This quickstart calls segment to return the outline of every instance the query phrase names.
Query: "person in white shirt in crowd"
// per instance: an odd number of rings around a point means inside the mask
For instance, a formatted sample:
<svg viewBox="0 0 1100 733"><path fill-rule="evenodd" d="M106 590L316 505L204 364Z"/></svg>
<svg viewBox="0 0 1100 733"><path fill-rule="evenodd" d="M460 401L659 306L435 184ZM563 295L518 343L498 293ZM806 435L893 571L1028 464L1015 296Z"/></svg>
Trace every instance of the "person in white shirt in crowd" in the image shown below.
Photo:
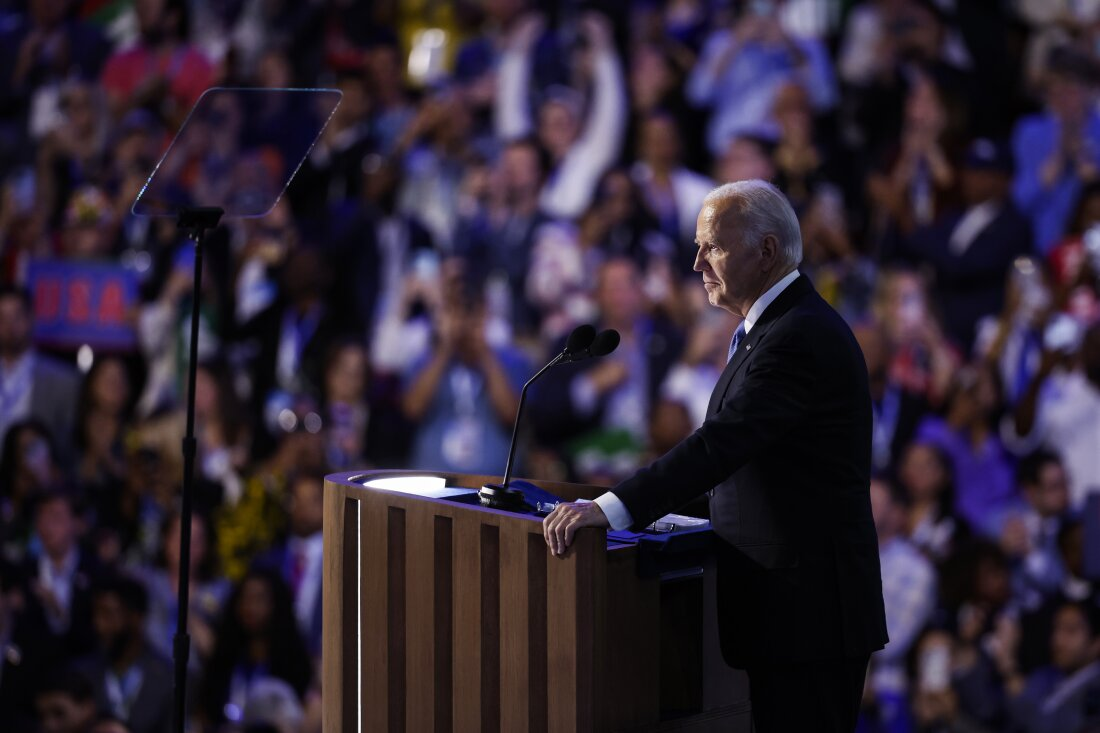
<svg viewBox="0 0 1100 733"><path fill-rule="evenodd" d="M647 115L642 124L639 160L632 168L631 175L641 189L647 204L660 224L661 231L679 244L677 261L686 262L694 255L694 221L705 197L716 185L712 180L683 166L680 159L682 133L673 114L656 109Z"/></svg>
<svg viewBox="0 0 1100 733"><path fill-rule="evenodd" d="M1085 332L1078 349L1074 350L1072 341L1065 343L1066 350L1044 352L1039 370L1029 384L1014 413L1003 420L1001 427L1006 447L1021 456L1040 447L1046 447L1060 456L1069 475L1070 503L1074 509L1082 508L1090 492L1097 490L1100 473L1100 389L1100 325L1094 325ZM1071 368L1058 368L1068 364Z"/></svg>
<svg viewBox="0 0 1100 733"><path fill-rule="evenodd" d="M542 31L544 20L538 15L527 15L517 23L501 56L494 113L496 138L510 140L523 137L534 131L551 158L551 167L540 196L542 211L552 217L574 219L584 212L591 200L600 177L615 161L620 153L628 112L625 80L607 18L595 13L587 13L580 20L581 41L587 45L587 58L581 63L589 67L593 88L585 115L583 97L571 87L552 87L547 89L537 112L537 123L532 118L529 107L532 50Z"/></svg>
<svg viewBox="0 0 1100 733"><path fill-rule="evenodd" d="M771 112L776 91L787 81L794 79L807 90L816 111L825 112L837 103L837 91L832 65L825 46L816 39L792 37L780 24L778 13L781 3L770 0L756 0L744 5L744 10L733 26L716 29L707 39L688 80L686 94L692 104L713 109L707 133L707 144L713 154L720 155L730 138L741 133L776 127Z"/></svg>

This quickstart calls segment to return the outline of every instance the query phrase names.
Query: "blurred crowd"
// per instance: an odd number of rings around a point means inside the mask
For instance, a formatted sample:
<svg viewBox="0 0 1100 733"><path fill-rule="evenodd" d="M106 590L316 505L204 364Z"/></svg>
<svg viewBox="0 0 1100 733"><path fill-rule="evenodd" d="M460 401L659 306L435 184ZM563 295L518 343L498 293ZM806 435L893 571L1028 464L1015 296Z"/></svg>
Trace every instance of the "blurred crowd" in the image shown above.
<svg viewBox="0 0 1100 733"><path fill-rule="evenodd" d="M520 0L0 0L0 728L17 733L150 733L168 730L180 555L179 491L191 304L199 298L196 514L191 532L190 730L309 733L320 730L321 493L326 472L395 467L501 474L521 386L581 322L619 330L623 343L611 357L555 369L531 392L515 475L610 485L699 426L737 322L705 303L692 243L700 200L716 183L758 177L776 182L801 216L805 275L854 328L867 360L875 412L872 499L879 534L890 645L871 659L861 732L1100 731L1100 2L1088 0L606 0L538 5ZM171 220L132 214L135 196L204 89L215 86L339 88L343 100L276 207L263 218L226 217L207 240L202 293L192 293L193 248ZM135 286L119 318L129 340L111 344L58 340L42 325L57 314L35 273L46 264L78 273L104 267ZM237 180L215 143L180 184L191 192ZM296 163L259 154L273 173Z"/></svg>

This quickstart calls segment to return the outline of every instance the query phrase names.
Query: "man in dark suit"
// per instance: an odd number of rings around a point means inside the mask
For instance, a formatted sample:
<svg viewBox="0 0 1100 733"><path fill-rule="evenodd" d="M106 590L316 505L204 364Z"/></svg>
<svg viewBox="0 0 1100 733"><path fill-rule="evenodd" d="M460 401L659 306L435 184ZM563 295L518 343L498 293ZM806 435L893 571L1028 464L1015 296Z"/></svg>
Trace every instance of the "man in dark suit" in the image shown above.
<svg viewBox="0 0 1100 733"><path fill-rule="evenodd" d="M760 733L799 731L853 731L870 654L887 643L876 534L869 499L872 418L867 373L862 354L849 328L796 269L802 257L798 219L782 194L768 183L756 180L727 184L708 195L698 218L696 270L701 272L710 303L745 318L730 346L730 359L712 395L705 424L669 452L592 503L561 504L544 522L545 537L554 554L563 554L578 527L640 528L709 490L711 519L716 534L720 639L727 663L747 670L755 729Z"/></svg>
<svg viewBox="0 0 1100 733"><path fill-rule="evenodd" d="M11 425L28 418L37 419L47 426L61 462L67 464L73 457L72 437L74 429L79 380L75 368L36 352L33 346L33 311L30 293L24 289L10 285L0 285L0 440Z"/></svg>
<svg viewBox="0 0 1100 733"><path fill-rule="evenodd" d="M148 592L138 580L122 575L101 577L93 589L92 618L100 652L82 660L77 666L93 681L97 707L124 722L132 733L160 733L170 729L173 685L173 668L171 662L154 649L145 636L145 624L148 607Z"/></svg>
<svg viewBox="0 0 1100 733"><path fill-rule="evenodd" d="M977 138L971 144L961 166L960 178L963 209L949 211L929 225L918 228L897 254L905 263L915 267L929 267L933 274L933 295L941 310L946 333L964 353L970 353L976 334L976 326L982 317L999 313L1004 305L1006 275L1017 257L1033 254L1032 233L1027 217L1014 203L1011 196L1013 165L1012 153L1006 143Z"/></svg>

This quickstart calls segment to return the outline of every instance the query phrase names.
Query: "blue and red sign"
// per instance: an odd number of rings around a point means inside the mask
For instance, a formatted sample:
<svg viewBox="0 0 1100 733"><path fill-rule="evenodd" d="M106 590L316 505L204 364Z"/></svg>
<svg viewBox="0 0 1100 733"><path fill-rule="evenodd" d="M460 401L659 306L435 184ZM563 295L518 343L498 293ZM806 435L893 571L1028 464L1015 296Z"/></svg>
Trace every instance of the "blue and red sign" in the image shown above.
<svg viewBox="0 0 1100 733"><path fill-rule="evenodd" d="M36 343L58 348L77 348L85 344L95 348L114 350L133 349L136 344L135 331L129 314L137 302L137 280L133 271L116 264L58 260L37 260L30 263L28 271L28 284L32 294L35 318L34 339Z"/></svg>

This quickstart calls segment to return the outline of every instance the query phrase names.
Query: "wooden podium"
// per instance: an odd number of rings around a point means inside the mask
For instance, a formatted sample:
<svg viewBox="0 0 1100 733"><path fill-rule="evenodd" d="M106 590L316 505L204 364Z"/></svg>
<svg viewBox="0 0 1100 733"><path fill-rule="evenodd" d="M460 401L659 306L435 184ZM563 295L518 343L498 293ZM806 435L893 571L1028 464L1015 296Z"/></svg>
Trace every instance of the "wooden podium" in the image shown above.
<svg viewBox="0 0 1100 733"><path fill-rule="evenodd" d="M445 478L448 486L477 487L500 478L424 472L373 471L332 475L326 478L324 508L323 649L322 655L323 727L326 733L353 731L463 731L748 730L747 694L743 679L720 663L713 619L713 598L699 592L699 602L667 601L660 577L638 574L638 543L615 541L602 530L581 530L563 558L553 557L545 546L539 517L489 509L468 502L367 487L363 483L380 478L430 475ZM698 698L679 719L661 722L663 700L676 699L675 684L698 684ZM603 489L538 481L538 486L566 499L593 498ZM688 649L686 666L675 645L684 642ZM668 669L669 653L684 670Z"/></svg>

